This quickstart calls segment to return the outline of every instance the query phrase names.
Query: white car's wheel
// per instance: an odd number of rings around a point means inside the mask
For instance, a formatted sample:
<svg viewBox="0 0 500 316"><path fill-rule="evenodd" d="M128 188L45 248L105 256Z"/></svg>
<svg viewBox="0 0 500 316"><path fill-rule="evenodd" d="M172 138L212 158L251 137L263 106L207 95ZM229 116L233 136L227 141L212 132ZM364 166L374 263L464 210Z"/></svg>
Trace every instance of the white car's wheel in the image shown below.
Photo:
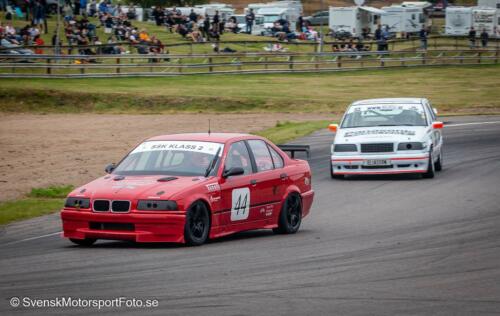
<svg viewBox="0 0 500 316"><path fill-rule="evenodd" d="M436 171L442 171L443 165L442 151L440 151L439 156L437 161L435 162L434 167Z"/></svg>
<svg viewBox="0 0 500 316"><path fill-rule="evenodd" d="M433 158L432 149L432 147L429 154L429 159L427 171L426 172L422 174L423 178L434 178L435 174L435 166Z"/></svg>

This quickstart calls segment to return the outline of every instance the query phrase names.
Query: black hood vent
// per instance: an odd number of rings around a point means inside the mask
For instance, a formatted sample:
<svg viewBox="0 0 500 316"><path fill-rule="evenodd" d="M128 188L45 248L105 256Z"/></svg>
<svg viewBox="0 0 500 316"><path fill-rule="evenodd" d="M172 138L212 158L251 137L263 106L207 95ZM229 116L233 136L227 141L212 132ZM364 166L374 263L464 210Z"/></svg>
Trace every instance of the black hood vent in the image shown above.
<svg viewBox="0 0 500 316"><path fill-rule="evenodd" d="M165 177L157 179L158 182L167 182L172 181L178 179L177 177L169 176L167 177Z"/></svg>

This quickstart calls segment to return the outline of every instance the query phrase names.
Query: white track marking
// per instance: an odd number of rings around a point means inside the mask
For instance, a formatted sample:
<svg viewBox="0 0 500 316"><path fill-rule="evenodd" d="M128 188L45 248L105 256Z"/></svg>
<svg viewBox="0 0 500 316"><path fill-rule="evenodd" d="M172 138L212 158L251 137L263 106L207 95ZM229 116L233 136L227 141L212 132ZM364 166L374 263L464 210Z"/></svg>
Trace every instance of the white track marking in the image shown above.
<svg viewBox="0 0 500 316"><path fill-rule="evenodd" d="M0 244L0 246L3 246L15 244L23 242L28 241L34 240L46 237L52 236L63 233L60 231L61 232L57 232L43 235L34 237L27 238L15 241L9 242L4 244Z"/></svg>
<svg viewBox="0 0 500 316"><path fill-rule="evenodd" d="M500 123L500 121L490 121L488 122L474 122L468 123L450 124L445 124L445 127L465 126L472 125L476 125L491 124L495 124Z"/></svg>

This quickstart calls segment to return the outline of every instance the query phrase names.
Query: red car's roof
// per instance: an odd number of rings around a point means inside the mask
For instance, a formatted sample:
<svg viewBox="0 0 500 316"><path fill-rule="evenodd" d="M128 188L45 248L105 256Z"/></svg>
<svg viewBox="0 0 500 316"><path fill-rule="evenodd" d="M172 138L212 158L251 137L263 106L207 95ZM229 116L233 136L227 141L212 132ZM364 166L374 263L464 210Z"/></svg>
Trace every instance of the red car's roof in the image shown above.
<svg viewBox="0 0 500 316"><path fill-rule="evenodd" d="M186 133L184 134L179 134L163 135L157 136L147 139L147 141L157 141L162 140L166 141L170 140L197 141L203 141L212 142L225 143L229 141L233 141L243 139L254 138L261 139L261 137L253 135L240 133Z"/></svg>

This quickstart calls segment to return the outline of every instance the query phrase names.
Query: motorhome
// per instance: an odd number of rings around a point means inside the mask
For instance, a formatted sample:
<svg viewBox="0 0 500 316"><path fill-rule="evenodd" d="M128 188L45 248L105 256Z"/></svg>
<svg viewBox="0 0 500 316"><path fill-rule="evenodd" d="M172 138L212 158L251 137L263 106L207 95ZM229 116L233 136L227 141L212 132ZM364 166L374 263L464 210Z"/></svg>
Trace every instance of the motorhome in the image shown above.
<svg viewBox="0 0 500 316"><path fill-rule="evenodd" d="M194 7L196 13L200 15L204 15L208 14L210 18L214 16L216 11L220 12L219 13L220 19L223 20L227 21L230 17L234 15L235 11L235 10L231 5L214 3L215 4L210 4L198 5Z"/></svg>
<svg viewBox="0 0 500 316"><path fill-rule="evenodd" d="M390 33L405 33L410 34L419 32L427 23L427 17L422 6L417 6L410 4L406 5L394 5L390 6L382 7L382 10L386 12L381 16L381 24L388 27Z"/></svg>
<svg viewBox="0 0 500 316"><path fill-rule="evenodd" d="M258 11L259 9L264 8L275 7L280 8L284 8L292 10L296 12L300 15L303 13L303 6L301 2L302 1L295 1L291 0L291 1L286 0L284 1L276 1L264 3L251 3L244 9L244 13L248 13L250 9L253 9L254 13Z"/></svg>
<svg viewBox="0 0 500 316"><path fill-rule="evenodd" d="M333 31L337 33L341 32L350 34L354 37L359 37L362 33L363 29L368 29L370 33L374 33L380 23L381 16L385 13L385 11L375 8L367 6L339 7L335 7L331 6L329 9L329 28Z"/></svg>
<svg viewBox="0 0 500 316"><path fill-rule="evenodd" d="M476 4L480 7L488 7L493 8L500 9L500 0L478 0L478 4Z"/></svg>
<svg viewBox="0 0 500 316"><path fill-rule="evenodd" d="M476 7L472 9L472 26L475 28L478 35L485 29L490 36L496 35L496 32L500 30L500 22L498 16L500 16L500 11L494 8L480 7Z"/></svg>
<svg viewBox="0 0 500 316"><path fill-rule="evenodd" d="M450 6L446 8L445 35L459 36L463 36L468 34L472 25L472 7L460 7L462 6L452 7Z"/></svg>
<svg viewBox="0 0 500 316"><path fill-rule="evenodd" d="M262 35L265 30L264 23L264 16L260 15L256 14L258 15L255 15L255 19L252 28L252 35ZM242 33L245 32L246 28L246 15L244 14L237 14L232 16L230 16L235 18L236 19L236 23L238 27Z"/></svg>
<svg viewBox="0 0 500 316"><path fill-rule="evenodd" d="M256 14L263 16L264 28L269 29L273 27L274 22L281 19L288 21L290 30L295 32L296 27L296 23L299 16L296 11L285 8L275 7L263 7L258 10Z"/></svg>

